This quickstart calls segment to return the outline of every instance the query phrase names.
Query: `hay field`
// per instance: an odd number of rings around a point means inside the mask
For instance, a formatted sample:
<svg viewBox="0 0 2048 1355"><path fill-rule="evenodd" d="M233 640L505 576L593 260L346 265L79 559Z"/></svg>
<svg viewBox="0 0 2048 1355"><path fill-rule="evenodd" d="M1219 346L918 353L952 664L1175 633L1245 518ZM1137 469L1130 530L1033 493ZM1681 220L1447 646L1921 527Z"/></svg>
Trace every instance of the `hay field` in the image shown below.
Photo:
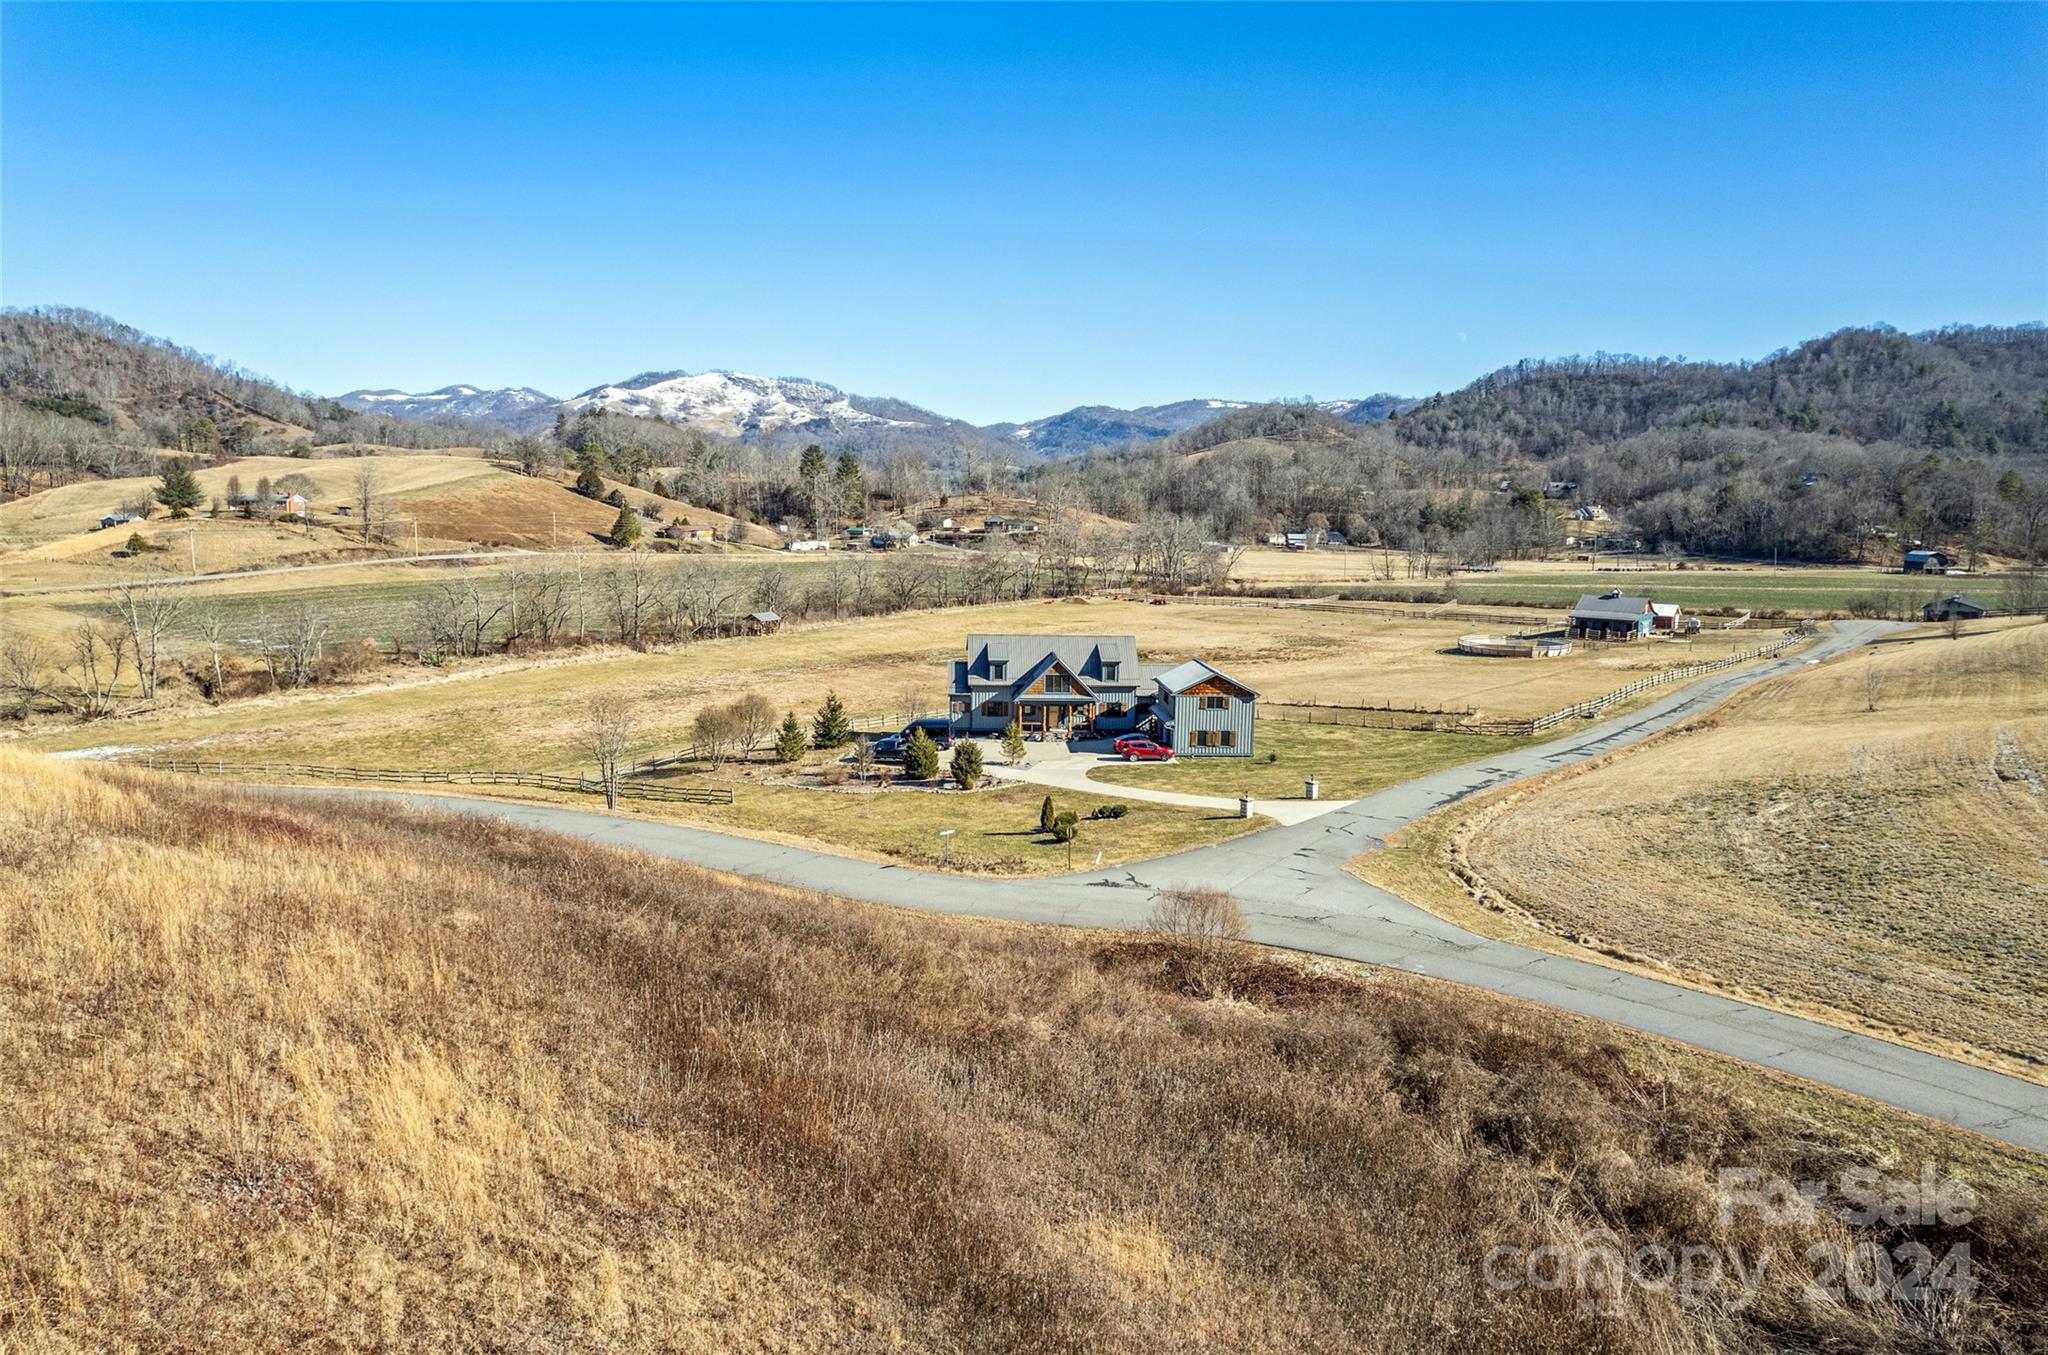
<svg viewBox="0 0 2048 1355"><path fill-rule="evenodd" d="M1226 968L1224 999L1185 997L1169 950L1141 939L951 921L773 890L566 839L344 804L300 805L168 778L59 766L0 749L0 1029L0 1229L0 1344L31 1350L1185 1351L1423 1348L1527 1352L1706 1352L1780 1345L1884 1352L1925 1350L1924 1320L1897 1304L1804 1300L1810 1245L1969 1243L1979 1292L1944 1316L1959 1343L2016 1350L2048 1338L2048 1211L2038 1162L1590 1025L1412 979L1242 954ZM1571 1292L1487 1290L1479 1263L1490 1248L1561 1242L1605 1227L1626 1247L1701 1245L1776 1258L1753 1305L1682 1312L1668 1289L1629 1290L1612 1318L1580 1311ZM1976 1183L1983 1203L1961 1230L1715 1217L1715 1163L1803 1180L1876 1164L1910 1176L1922 1161Z"/></svg>
<svg viewBox="0 0 2048 1355"><path fill-rule="evenodd" d="M621 690L634 702L638 757L665 753L690 742L689 724L707 702L729 700L736 691L760 690L780 706L808 712L833 688L857 714L943 709L949 662L962 653L969 632L1135 633L1148 661L1203 656L1254 686L1268 699L1474 705L1491 715L1532 715L1613 689L1655 668L1723 653L1710 645L1636 645L1541 662L1476 658L1445 653L1463 627L1455 623L1270 608L1060 601L959 608L787 628L779 635L708 641L663 652L599 654L496 666L446 680L400 677L366 690L311 692L145 715L102 726L45 724L29 735L33 746L68 749L101 745L195 747L231 760L304 760L287 750L318 747L323 759L361 766L427 766L572 770L584 761L582 726L587 699L598 691ZM350 585L379 616L396 604L385 588L421 588L429 581L372 569L358 572L379 577Z"/></svg>
<svg viewBox="0 0 2048 1355"><path fill-rule="evenodd" d="M1627 752L1600 766L1488 802L1456 831L1453 850L1514 908L1585 943L1679 968L1696 981L1743 988L1782 1003L1829 1011L1940 1049L1958 1049L2047 1081L2048 1047L2048 625L2036 624L1876 647L1753 689L1699 729Z"/></svg>

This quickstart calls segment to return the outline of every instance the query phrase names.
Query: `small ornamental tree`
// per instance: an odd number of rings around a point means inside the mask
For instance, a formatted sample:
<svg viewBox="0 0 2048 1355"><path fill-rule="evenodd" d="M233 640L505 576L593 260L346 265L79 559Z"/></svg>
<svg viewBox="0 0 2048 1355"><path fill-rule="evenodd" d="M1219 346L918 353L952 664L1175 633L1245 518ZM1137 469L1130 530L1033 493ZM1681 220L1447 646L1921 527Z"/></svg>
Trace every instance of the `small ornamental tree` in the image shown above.
<svg viewBox="0 0 2048 1355"><path fill-rule="evenodd" d="M1019 720L1014 717L1003 734L1001 746L1007 761L1014 765L1024 762L1027 750Z"/></svg>
<svg viewBox="0 0 2048 1355"><path fill-rule="evenodd" d="M843 747L851 739L851 724L846 709L835 692L828 692L826 701L813 718L814 745L822 749Z"/></svg>
<svg viewBox="0 0 2048 1355"><path fill-rule="evenodd" d="M1067 863L1070 869L1073 864L1073 847L1079 835L1079 814L1073 810L1062 810L1053 818L1052 831L1055 840L1067 844Z"/></svg>
<svg viewBox="0 0 2048 1355"><path fill-rule="evenodd" d="M151 549L148 542L140 532L133 532L125 544L126 551L132 555L140 555Z"/></svg>
<svg viewBox="0 0 2048 1355"><path fill-rule="evenodd" d="M1042 800L1039 816L1039 826L1041 832L1052 833L1055 816L1055 807L1051 795L1047 794Z"/></svg>
<svg viewBox="0 0 2048 1355"><path fill-rule="evenodd" d="M963 789L972 790L979 784L983 773L983 756L979 745L973 739L962 739L953 749L950 768L953 778Z"/></svg>
<svg viewBox="0 0 2048 1355"><path fill-rule="evenodd" d="M161 483L155 492L156 499L170 510L173 517L183 518L203 501L203 493L192 471L190 462L184 457L172 457L165 462L161 475Z"/></svg>
<svg viewBox="0 0 2048 1355"><path fill-rule="evenodd" d="M643 531L641 522L637 514L630 505L622 505L611 529L610 538L614 546L624 548L632 545L640 539Z"/></svg>
<svg viewBox="0 0 2048 1355"><path fill-rule="evenodd" d="M928 781L938 776L940 760L937 746L923 728L915 729L905 747L905 777L910 780Z"/></svg>
<svg viewBox="0 0 2048 1355"><path fill-rule="evenodd" d="M808 746L807 740L800 722L791 709L786 715L779 728L776 743L776 755L779 762L794 763L801 759Z"/></svg>

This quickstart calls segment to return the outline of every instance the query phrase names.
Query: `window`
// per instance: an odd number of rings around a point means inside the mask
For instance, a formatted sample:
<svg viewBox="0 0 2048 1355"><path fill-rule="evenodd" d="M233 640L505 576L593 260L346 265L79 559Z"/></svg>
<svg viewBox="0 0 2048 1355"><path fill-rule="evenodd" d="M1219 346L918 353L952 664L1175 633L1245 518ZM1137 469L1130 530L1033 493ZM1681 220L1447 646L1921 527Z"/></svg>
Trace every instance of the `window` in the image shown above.
<svg viewBox="0 0 2048 1355"><path fill-rule="evenodd" d="M1068 694L1072 689L1070 681L1065 675L1048 674L1044 680L1043 691L1049 695Z"/></svg>
<svg viewBox="0 0 2048 1355"><path fill-rule="evenodd" d="M1220 736L1219 745L1230 749L1236 747L1235 731L1230 730L1218 731Z"/></svg>
<svg viewBox="0 0 2048 1355"><path fill-rule="evenodd" d="M1003 700L989 700L982 706L982 715L989 717L999 718L1009 716L1009 704Z"/></svg>
<svg viewBox="0 0 2048 1355"><path fill-rule="evenodd" d="M1200 708L1204 710L1226 710L1229 706L1229 697L1222 695L1201 695L1200 700Z"/></svg>
<svg viewBox="0 0 2048 1355"><path fill-rule="evenodd" d="M1118 679L1120 674L1120 662L1114 661L1105 661L1100 665L1102 678L1107 681L1114 681Z"/></svg>
<svg viewBox="0 0 2048 1355"><path fill-rule="evenodd" d="M988 666L990 678L996 680L1005 680L1007 675L1007 662L1000 660L990 660Z"/></svg>

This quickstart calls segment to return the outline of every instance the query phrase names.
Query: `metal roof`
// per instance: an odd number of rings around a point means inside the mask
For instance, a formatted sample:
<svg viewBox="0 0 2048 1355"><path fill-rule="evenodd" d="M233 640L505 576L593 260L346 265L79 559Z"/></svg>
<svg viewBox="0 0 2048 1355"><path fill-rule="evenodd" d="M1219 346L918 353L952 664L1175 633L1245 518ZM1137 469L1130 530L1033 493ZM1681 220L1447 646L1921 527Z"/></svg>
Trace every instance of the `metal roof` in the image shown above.
<svg viewBox="0 0 2048 1355"><path fill-rule="evenodd" d="M1574 619L1623 621L1633 623L1651 612L1650 600L1645 597L1606 597L1583 594L1571 613Z"/></svg>
<svg viewBox="0 0 2048 1355"><path fill-rule="evenodd" d="M1118 680L1128 680L1137 675L1137 649L1134 635L971 634L967 638L968 663L971 677L987 678L986 662L1004 662L1009 665L1004 683L1016 682L1026 670L1049 656L1056 658L1069 672L1090 682L1100 679L1103 663L1118 663Z"/></svg>
<svg viewBox="0 0 2048 1355"><path fill-rule="evenodd" d="M1200 659L1191 659L1158 675L1157 681L1163 694L1175 695L1211 677L1219 678L1240 688L1256 698L1257 693L1247 685Z"/></svg>

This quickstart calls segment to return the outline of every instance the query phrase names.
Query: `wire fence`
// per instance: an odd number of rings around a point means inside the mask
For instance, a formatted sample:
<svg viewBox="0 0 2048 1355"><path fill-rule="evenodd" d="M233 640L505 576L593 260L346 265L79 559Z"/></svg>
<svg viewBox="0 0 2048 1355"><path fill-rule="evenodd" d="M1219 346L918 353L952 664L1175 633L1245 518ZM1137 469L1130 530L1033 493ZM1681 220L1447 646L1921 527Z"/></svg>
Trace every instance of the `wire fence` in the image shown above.
<svg viewBox="0 0 2048 1355"><path fill-rule="evenodd" d="M874 715L855 718L849 727L854 740L870 740L898 733L913 721L928 718L944 718L949 714L945 711L914 710L897 715ZM694 762L710 760L709 753L699 745L691 744L672 753L633 762L627 769L627 775L642 775ZM809 737L809 720L804 723ZM733 755L728 751L724 756L729 760Z"/></svg>
<svg viewBox="0 0 2048 1355"><path fill-rule="evenodd" d="M1775 654L1809 637L1794 633L1741 653L1653 673L1602 695L1539 716L1517 719L1477 720L1471 707L1462 709L1259 702L1257 718L1288 722L1487 735L1528 735L1542 732L1573 718L1593 718L1647 690L1675 682L1688 681Z"/></svg>
<svg viewBox="0 0 2048 1355"><path fill-rule="evenodd" d="M122 765L189 774L255 779L289 777L377 784L434 784L525 787L599 795L605 793L605 782L599 777L516 771L365 768L276 762L246 763L142 755L112 759ZM720 805L733 804L735 795L731 788L647 784L620 777L616 791L621 799Z"/></svg>

